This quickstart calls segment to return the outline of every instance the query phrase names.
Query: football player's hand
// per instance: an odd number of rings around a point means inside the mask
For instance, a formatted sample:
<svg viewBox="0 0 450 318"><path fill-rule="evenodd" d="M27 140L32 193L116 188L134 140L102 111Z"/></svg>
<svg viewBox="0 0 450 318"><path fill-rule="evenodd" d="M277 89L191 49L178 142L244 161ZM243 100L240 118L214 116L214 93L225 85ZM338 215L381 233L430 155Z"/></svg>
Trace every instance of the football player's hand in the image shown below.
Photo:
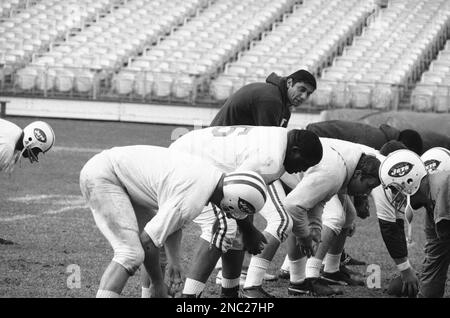
<svg viewBox="0 0 450 318"><path fill-rule="evenodd" d="M174 265L169 263L166 268L166 276L165 274L166 283L168 287L168 294L174 298L179 298L181 295L183 287L184 280L182 271L179 265Z"/></svg>
<svg viewBox="0 0 450 318"><path fill-rule="evenodd" d="M358 217L362 219L364 219L370 216L370 214L368 196L364 195L360 196L355 196L354 199L354 204L357 214Z"/></svg>
<svg viewBox="0 0 450 318"><path fill-rule="evenodd" d="M311 235L309 235L305 237L301 237L297 238L298 243L300 247L301 252L306 256L309 258L310 257L315 255L315 253L313 245L313 240Z"/></svg>
<svg viewBox="0 0 450 318"><path fill-rule="evenodd" d="M408 268L407 270L401 271L401 278L403 283L402 288L402 295L405 295L411 298L415 298L417 296L418 290L419 281L415 272L413 268Z"/></svg>
<svg viewBox="0 0 450 318"><path fill-rule="evenodd" d="M356 228L355 222L354 224L353 222L349 229L347 235L349 237L351 237L355 234Z"/></svg>
<svg viewBox="0 0 450 318"><path fill-rule="evenodd" d="M153 281L150 285L150 292L151 298L168 298L168 290L167 285L163 282L159 284L154 284Z"/></svg>
<svg viewBox="0 0 450 318"><path fill-rule="evenodd" d="M264 248L264 244L267 244L267 241L265 237L257 228L252 225L252 226L247 228L243 231L240 232L242 232L242 236L244 248L247 252L253 255L257 255L261 253L262 252Z"/></svg>

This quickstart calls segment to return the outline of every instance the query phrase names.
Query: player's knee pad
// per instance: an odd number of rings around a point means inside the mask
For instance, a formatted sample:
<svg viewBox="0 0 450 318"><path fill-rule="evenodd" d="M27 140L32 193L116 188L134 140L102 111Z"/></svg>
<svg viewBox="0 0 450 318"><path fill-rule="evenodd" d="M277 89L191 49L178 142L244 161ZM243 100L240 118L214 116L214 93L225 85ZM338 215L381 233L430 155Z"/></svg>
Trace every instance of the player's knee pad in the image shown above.
<svg viewBox="0 0 450 318"><path fill-rule="evenodd" d="M139 245L140 246L123 246L114 248L114 256L113 261L121 265L126 269L130 276L132 276L144 261L145 255L143 248Z"/></svg>

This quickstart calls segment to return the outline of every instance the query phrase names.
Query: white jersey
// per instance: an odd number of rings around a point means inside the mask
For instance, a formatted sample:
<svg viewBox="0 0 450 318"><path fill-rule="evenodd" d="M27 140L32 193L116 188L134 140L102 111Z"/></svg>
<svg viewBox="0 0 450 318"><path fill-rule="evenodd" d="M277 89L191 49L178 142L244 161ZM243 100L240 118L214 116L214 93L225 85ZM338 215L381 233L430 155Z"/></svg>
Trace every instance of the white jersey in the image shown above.
<svg viewBox="0 0 450 318"><path fill-rule="evenodd" d="M287 144L287 129L279 127L241 126L225 126L221 127L211 127L192 131L184 135L171 144L170 148L185 152L200 157L204 159L225 172L230 172L238 170L250 170L259 173L268 185L278 179L285 172L284 165L283 166Z"/></svg>
<svg viewBox="0 0 450 318"><path fill-rule="evenodd" d="M222 174L219 170L210 165L187 154L165 148L152 146L129 146L112 148L103 152L111 162L115 174L126 190L131 200L145 207L159 210L158 214L170 209L179 211L183 223L192 220L199 215L208 202L218 183Z"/></svg>
<svg viewBox="0 0 450 318"><path fill-rule="evenodd" d="M280 180L293 190L287 196L284 203L286 209L293 219L293 233L297 236L305 236L308 232L308 227L309 223L315 224L320 227L323 208L326 202L330 200L333 196L339 193L346 194L347 190L347 185L351 178L363 152L361 148L356 144L335 139L325 138L320 138L323 148L323 156L320 162L303 173L291 174L285 173ZM306 216L303 211L308 212L308 220Z"/></svg>
<svg viewBox="0 0 450 318"><path fill-rule="evenodd" d="M15 124L6 120L0 119L0 171L7 170L12 171L13 165L17 162L20 151L15 150L16 144L20 137L22 133L22 129Z"/></svg>

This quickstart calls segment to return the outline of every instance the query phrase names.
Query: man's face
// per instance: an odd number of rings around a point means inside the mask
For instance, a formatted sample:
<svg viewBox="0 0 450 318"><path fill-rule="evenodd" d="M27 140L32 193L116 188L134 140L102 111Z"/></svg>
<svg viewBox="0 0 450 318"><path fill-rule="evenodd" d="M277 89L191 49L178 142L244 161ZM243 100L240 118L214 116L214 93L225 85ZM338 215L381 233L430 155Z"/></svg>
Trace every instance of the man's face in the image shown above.
<svg viewBox="0 0 450 318"><path fill-rule="evenodd" d="M361 171L357 170L354 174L349 183L347 187L347 191L349 195L368 195L371 191L373 189L381 184L379 179L375 177L369 176L362 176Z"/></svg>
<svg viewBox="0 0 450 318"><path fill-rule="evenodd" d="M295 173L305 171L312 166L312 165L301 156L300 151L298 147L294 146L287 152L286 157L284 163L284 165L286 172L290 173Z"/></svg>
<svg viewBox="0 0 450 318"><path fill-rule="evenodd" d="M298 82L294 84L292 79L288 79L287 82L287 93L289 101L293 106L297 107L301 105L314 91L314 87L309 84L304 82Z"/></svg>

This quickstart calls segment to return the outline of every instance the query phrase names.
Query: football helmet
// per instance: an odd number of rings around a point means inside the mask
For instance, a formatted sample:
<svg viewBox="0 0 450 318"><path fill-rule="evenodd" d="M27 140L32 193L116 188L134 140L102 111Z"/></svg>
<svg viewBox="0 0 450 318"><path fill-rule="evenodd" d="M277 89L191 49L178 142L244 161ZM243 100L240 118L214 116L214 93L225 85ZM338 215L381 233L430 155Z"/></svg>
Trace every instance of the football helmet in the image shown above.
<svg viewBox="0 0 450 318"><path fill-rule="evenodd" d="M37 156L39 152L46 153L54 145L55 139L55 135L53 130L50 125L45 122L41 121L35 121L26 126L23 130L24 134L23 139L24 150L23 148L22 154L26 157L29 158L30 162L38 161L38 156Z"/></svg>
<svg viewBox="0 0 450 318"><path fill-rule="evenodd" d="M410 150L402 149L394 152L387 156L380 166L379 173L380 180L384 188L390 188L396 192L400 192L407 196L412 196L418 191L422 179L428 174L424 164L419 156Z"/></svg>
<svg viewBox="0 0 450 318"><path fill-rule="evenodd" d="M438 171L450 171L450 150L442 147L436 147L428 150L423 154L422 154L421 158L424 163L428 173L432 173Z"/></svg>
<svg viewBox="0 0 450 318"><path fill-rule="evenodd" d="M245 219L248 215L252 215L259 212L263 207L267 198L267 193L266 184L260 175L252 171L240 171L226 174L223 181L223 198L220 203L220 207L228 216L238 220Z"/></svg>
<svg viewBox="0 0 450 318"><path fill-rule="evenodd" d="M404 198L395 198L399 206L404 204L406 200L405 218L407 223L407 240L410 244L412 241L412 228L411 224L413 217L413 210L410 203L410 197L416 193L419 190L422 179L428 174L424 164L419 156L410 150L402 149L394 152L387 156L380 166L379 175L383 188L389 188L394 195L402 194Z"/></svg>

